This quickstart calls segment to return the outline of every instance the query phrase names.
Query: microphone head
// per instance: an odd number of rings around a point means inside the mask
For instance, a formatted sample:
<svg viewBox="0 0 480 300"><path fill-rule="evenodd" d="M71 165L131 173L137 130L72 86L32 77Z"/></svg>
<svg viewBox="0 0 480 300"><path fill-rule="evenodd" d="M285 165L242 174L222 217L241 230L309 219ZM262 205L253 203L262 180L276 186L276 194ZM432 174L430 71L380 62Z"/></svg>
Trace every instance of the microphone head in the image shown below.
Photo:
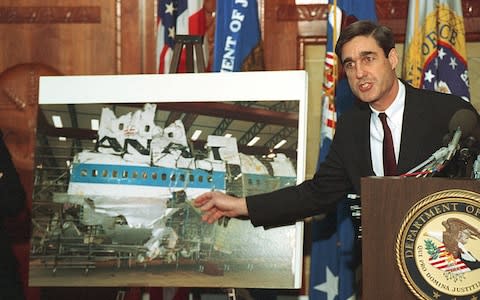
<svg viewBox="0 0 480 300"><path fill-rule="evenodd" d="M462 133L462 136L469 136L477 124L477 115L472 110L466 109L461 109L456 111L450 120L449 125L449 132L454 132L459 127Z"/></svg>

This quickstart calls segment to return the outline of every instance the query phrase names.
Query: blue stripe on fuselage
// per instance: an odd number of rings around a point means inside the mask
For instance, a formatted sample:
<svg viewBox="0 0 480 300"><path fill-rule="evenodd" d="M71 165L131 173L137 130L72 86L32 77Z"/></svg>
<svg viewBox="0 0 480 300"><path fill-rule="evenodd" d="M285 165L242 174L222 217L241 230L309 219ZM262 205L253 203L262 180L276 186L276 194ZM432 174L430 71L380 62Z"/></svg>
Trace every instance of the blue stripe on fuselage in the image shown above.
<svg viewBox="0 0 480 300"><path fill-rule="evenodd" d="M70 183L84 183L107 184L131 185L171 187L209 188L214 187L217 189L225 189L225 172L213 171L210 172L202 169L189 169L171 168L151 166L152 167L144 166L120 165L102 164L77 163L73 165Z"/></svg>

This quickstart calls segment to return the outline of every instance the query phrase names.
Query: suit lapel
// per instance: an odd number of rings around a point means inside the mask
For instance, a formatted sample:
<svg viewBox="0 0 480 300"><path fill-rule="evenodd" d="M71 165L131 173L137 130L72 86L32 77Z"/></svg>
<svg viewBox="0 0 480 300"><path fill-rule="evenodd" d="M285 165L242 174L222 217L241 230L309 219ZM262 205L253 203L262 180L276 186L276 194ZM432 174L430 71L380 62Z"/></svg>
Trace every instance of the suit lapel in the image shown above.
<svg viewBox="0 0 480 300"><path fill-rule="evenodd" d="M364 106L361 110L358 116L358 121L354 123L360 125L355 128L355 132L353 136L353 140L355 141L354 145L355 149L351 151L355 151L358 153L359 159L360 174L367 174L367 176L373 176L375 175L372 164L371 158L370 135L370 121L371 111L368 106Z"/></svg>
<svg viewBox="0 0 480 300"><path fill-rule="evenodd" d="M420 95L412 88L406 82L406 95L402 129L402 133L400 151L398 163L398 170L400 174L407 172L416 165L419 160L421 153L419 145L422 145L422 139L428 130L428 119L425 113L428 108L424 105Z"/></svg>

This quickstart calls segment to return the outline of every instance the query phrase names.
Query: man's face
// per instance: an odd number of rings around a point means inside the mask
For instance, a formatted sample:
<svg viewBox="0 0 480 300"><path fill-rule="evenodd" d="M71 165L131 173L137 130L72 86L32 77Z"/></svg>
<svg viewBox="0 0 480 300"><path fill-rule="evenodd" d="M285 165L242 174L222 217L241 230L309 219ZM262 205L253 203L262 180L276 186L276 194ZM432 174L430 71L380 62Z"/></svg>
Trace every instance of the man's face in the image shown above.
<svg viewBox="0 0 480 300"><path fill-rule="evenodd" d="M373 37L369 36L357 36L343 46L342 51L343 66L350 86L354 94L362 101L368 103L378 110L383 111L388 108L395 98L398 90L397 78L395 72L395 68L398 62L398 58L396 50L392 49L386 58L382 48L380 48Z"/></svg>

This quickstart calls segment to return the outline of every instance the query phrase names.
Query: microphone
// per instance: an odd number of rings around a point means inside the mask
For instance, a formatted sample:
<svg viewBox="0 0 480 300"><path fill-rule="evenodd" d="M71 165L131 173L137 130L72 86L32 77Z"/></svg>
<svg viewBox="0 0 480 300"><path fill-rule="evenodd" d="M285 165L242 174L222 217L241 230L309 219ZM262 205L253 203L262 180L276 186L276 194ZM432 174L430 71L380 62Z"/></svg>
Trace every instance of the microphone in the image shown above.
<svg viewBox="0 0 480 300"><path fill-rule="evenodd" d="M455 131L451 140L447 147L448 152L447 153L444 158L445 161L450 161L460 147L459 145L460 139L462 136L462 131L460 125Z"/></svg>
<svg viewBox="0 0 480 300"><path fill-rule="evenodd" d="M466 109L462 109L455 113L450 121L449 126L450 133L457 128L461 128L462 132L462 138L460 141L460 147L463 148L459 151L468 152L477 152L479 151L473 151L477 146L477 145L480 140L480 129L478 117L476 113L470 110Z"/></svg>
<svg viewBox="0 0 480 300"><path fill-rule="evenodd" d="M477 125L477 118L476 114L472 111L468 109L460 109L454 113L452 117L449 122L449 134L447 134L449 140L447 147L448 153L443 157L444 161L450 161L460 148L462 146L460 142L462 137L464 138L469 137L470 134Z"/></svg>
<svg viewBox="0 0 480 300"><path fill-rule="evenodd" d="M453 114L449 122L449 133L444 138L444 145L448 140L448 145L442 147L435 152L426 160L403 175L406 176L420 175L427 176L436 173L444 169L447 163L452 160L461 146L462 137L469 137L472 132L477 132L473 129L477 129L478 119L477 115L474 111L467 109L460 109ZM416 172L421 169L421 172Z"/></svg>
<svg viewBox="0 0 480 300"><path fill-rule="evenodd" d="M447 162L451 162L446 173L451 177L465 177L467 166L474 155L473 150L473 146L477 139L471 135L478 126L478 116L474 111L467 109L460 109L452 117L449 123L449 128L450 132L455 131L451 140L447 147L449 151L444 160L441 164L443 169Z"/></svg>
<svg viewBox="0 0 480 300"><path fill-rule="evenodd" d="M462 137L468 137L474 130L477 126L478 120L477 115L474 111L467 109L461 109L456 111L450 120L448 128L450 133L455 132L459 127L462 132Z"/></svg>
<svg viewBox="0 0 480 300"><path fill-rule="evenodd" d="M474 163L473 162L472 171L472 178L475 179L479 179L480 181L480 155L478 155L478 156Z"/></svg>

